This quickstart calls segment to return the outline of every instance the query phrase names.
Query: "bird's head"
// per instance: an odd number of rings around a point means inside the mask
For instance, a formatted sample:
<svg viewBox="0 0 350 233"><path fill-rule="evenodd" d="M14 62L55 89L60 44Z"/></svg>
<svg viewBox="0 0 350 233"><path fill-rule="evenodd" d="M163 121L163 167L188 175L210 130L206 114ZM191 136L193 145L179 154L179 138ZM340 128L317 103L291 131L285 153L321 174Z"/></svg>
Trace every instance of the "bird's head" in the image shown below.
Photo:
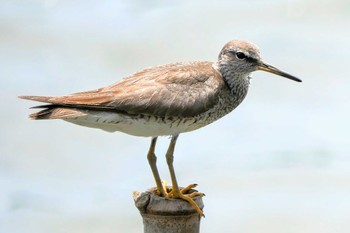
<svg viewBox="0 0 350 233"><path fill-rule="evenodd" d="M266 63L262 60L260 56L260 52L257 46L251 43L245 41L237 40L232 40L225 45L221 51L218 58L218 64L219 68L223 68L227 70L227 72L231 72L243 74L243 76L248 76L251 72L259 70L266 71L301 83L301 80L273 66Z"/></svg>

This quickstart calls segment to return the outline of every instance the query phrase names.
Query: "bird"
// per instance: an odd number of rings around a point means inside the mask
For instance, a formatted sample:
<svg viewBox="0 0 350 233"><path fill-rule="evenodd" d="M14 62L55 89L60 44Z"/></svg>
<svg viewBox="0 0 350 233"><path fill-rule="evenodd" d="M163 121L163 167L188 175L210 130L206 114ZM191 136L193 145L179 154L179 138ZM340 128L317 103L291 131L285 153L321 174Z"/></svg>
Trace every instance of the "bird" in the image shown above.
<svg viewBox="0 0 350 233"><path fill-rule="evenodd" d="M111 85L90 91L61 96L18 96L23 99L41 102L46 104L32 107L41 110L28 116L33 120L59 119L82 126L100 129L110 132L122 132L130 135L151 138L151 143L147 154L147 158L156 184L156 191L158 195L167 198L183 199L191 204L200 216L204 216L203 212L194 201L195 197L205 195L196 190L190 194L190 190L198 185L192 184L184 188L180 188L177 181L173 164L175 147L179 134L197 130L221 118L235 109L246 97L251 81L251 73L258 70L272 73L289 79L298 82L302 80L267 63L261 58L259 49L255 44L242 40L231 40L222 47L216 62L204 61L180 62L146 68L130 75ZM170 143L165 155L170 174L172 184L169 189L161 179L156 165L157 159L155 152L156 143L159 136L170 136Z"/></svg>

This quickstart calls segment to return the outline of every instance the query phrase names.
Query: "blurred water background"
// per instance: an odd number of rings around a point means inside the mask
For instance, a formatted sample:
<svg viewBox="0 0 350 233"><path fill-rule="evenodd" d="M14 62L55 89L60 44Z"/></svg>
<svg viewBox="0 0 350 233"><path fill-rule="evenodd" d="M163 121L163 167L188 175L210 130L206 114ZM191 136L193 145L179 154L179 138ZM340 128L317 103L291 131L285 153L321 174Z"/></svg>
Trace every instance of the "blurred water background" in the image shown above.
<svg viewBox="0 0 350 233"><path fill-rule="evenodd" d="M145 156L151 139L134 137L118 133L111 134L99 130L80 127L61 121L28 121L27 116L35 103L17 99L17 95L61 95L93 89L113 83L125 76L145 67L180 61L207 60L215 61L222 46L231 39L244 39L257 43L266 61L303 79L301 84L263 72L254 73L250 93L241 106L221 120L200 130L180 136L175 155L175 165L180 185L199 183L199 190L208 195L204 198L206 218L202 220L201 232L278 233L330 233L350 232L350 147L349 143L350 83L349 61L350 51L350 2L345 0L287 0L211 1L207 0L185 1L128 1L0 0L0 115L1 119L0 150L0 233L48 233L79 232L83 233L142 232L142 222L131 196L133 190L145 190L155 184ZM163 179L170 181L163 156L168 145L168 138L159 139L157 150L159 168Z"/></svg>

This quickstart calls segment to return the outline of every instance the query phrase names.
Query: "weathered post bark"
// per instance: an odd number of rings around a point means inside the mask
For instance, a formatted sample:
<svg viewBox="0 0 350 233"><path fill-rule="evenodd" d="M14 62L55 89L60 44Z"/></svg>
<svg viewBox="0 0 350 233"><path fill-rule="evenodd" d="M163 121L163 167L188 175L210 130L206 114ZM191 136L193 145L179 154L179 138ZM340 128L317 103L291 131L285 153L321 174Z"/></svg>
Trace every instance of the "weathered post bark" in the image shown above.
<svg viewBox="0 0 350 233"><path fill-rule="evenodd" d="M187 202L183 200L177 199L168 199L159 196L154 193L154 189L144 192L140 192L136 191L132 194L136 205L143 219L144 233L199 233L200 225L200 218L198 214L194 208ZM201 197L195 197L195 201L202 210L204 205Z"/></svg>

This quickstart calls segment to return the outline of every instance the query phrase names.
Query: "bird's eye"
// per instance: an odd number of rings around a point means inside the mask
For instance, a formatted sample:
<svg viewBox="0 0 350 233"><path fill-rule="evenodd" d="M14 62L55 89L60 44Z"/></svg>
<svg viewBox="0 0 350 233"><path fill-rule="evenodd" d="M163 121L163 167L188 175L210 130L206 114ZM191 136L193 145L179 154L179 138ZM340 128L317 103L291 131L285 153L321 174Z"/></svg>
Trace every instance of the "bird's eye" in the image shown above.
<svg viewBox="0 0 350 233"><path fill-rule="evenodd" d="M246 57L246 55L242 52L237 52L236 55L237 58L242 60L243 59L247 58Z"/></svg>

